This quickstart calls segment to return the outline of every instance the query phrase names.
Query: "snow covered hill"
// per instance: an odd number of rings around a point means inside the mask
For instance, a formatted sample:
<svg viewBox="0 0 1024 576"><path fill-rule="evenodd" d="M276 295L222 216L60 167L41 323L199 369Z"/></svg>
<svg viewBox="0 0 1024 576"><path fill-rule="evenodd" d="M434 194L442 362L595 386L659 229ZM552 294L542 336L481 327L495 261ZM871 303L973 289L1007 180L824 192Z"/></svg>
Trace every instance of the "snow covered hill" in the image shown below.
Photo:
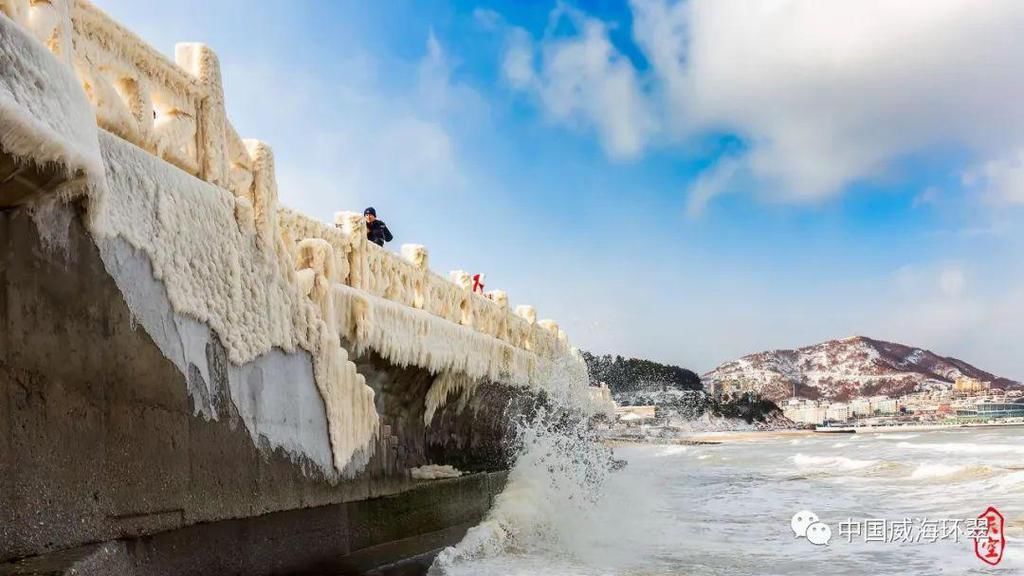
<svg viewBox="0 0 1024 576"><path fill-rule="evenodd" d="M896 396L919 390L949 388L958 377L964 376L990 382L997 388L1020 386L1017 382L993 375L955 358L943 357L922 349L859 336L834 340L794 350L774 350L749 355L722 365L701 377L706 390L732 386L759 391L764 396L777 402L793 396L794 388L798 396L806 398L823 398L842 401L854 396L882 394Z"/></svg>

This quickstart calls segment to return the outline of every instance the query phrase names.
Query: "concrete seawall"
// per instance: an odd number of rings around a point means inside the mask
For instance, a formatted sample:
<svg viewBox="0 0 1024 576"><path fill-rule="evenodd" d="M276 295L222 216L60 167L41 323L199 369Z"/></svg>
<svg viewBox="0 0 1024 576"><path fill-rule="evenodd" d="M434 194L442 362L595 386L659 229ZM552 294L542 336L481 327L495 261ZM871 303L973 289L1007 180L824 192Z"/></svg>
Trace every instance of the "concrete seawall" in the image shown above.
<svg viewBox="0 0 1024 576"><path fill-rule="evenodd" d="M519 389L485 383L461 411L454 401L440 410L429 428L423 425L424 397L434 378L421 368L395 368L370 352L353 359L374 391L382 425L373 456L363 471L349 479L330 471L323 404L313 383L308 355L275 350L243 366L230 365L216 336L196 321L175 316L146 266L145 256L114 240L98 247L70 206L63 218L48 217L42 234L25 208L0 212L0 462L0 561L27 560L0 568L0 573L60 573L76 565L79 573L177 574L359 573L453 543L486 513L493 495L501 489L508 460L504 443L512 418L532 410L537 400ZM471 473L455 480L411 481L407 469L429 463L453 464ZM144 299L145 306L130 306L132 299Z"/></svg>

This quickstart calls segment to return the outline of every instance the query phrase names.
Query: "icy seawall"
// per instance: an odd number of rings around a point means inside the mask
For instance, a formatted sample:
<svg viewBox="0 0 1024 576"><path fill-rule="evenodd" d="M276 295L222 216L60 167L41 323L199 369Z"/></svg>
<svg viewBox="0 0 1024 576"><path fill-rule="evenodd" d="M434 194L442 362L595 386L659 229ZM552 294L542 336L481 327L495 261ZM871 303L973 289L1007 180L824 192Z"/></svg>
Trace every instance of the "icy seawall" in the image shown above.
<svg viewBox="0 0 1024 576"><path fill-rule="evenodd" d="M485 513L508 465L506 438L512 421L544 404L588 397L585 368L554 321L539 321L530 306L511 310L505 293L475 294L461 272L446 278L431 272L426 248L407 244L398 256L367 243L359 215L341 212L331 226L278 206L272 153L265 143L240 139L225 116L216 56L204 46L186 43L171 62L84 0L41 2L10 0L0 4L0 288L0 562L26 558L17 570L43 573L92 566L102 574L277 573L310 570L361 570L438 548L455 540ZM415 480L411 469L448 465L466 473L443 479Z"/></svg>
<svg viewBox="0 0 1024 576"><path fill-rule="evenodd" d="M65 250L45 249L30 215L21 210L0 212L0 242L7 248L0 263L0 473L0 556L3 560L53 554L98 542L109 542L136 574L276 573L322 567L359 569L441 547L481 518L504 479L503 425L518 409L529 410L531 401L513 398L512 388L486 385L461 414L444 407L432 427L423 427L424 402L432 379L426 370L394 368L371 354L359 362L379 391L375 400L385 429L367 466L352 480L331 472L326 417L307 353L274 351L242 366L231 365L223 346L207 327L174 313L143 257L119 240L102 248L122 279L138 282L127 297L145 305L150 317L134 317L99 251L77 217L68 222ZM471 474L452 480L414 481L406 469L429 462L451 462Z"/></svg>

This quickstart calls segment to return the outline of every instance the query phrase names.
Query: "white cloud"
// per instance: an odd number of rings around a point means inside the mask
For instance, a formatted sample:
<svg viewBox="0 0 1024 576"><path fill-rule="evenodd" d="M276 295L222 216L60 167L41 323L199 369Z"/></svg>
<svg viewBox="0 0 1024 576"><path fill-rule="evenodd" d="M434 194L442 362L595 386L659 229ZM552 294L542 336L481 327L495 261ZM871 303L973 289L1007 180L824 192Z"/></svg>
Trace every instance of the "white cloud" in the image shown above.
<svg viewBox="0 0 1024 576"><path fill-rule="evenodd" d="M486 30L495 30L502 24L503 20L500 14L493 10L481 8L477 8L473 11L473 15L476 22L480 27Z"/></svg>
<svg viewBox="0 0 1024 576"><path fill-rule="evenodd" d="M997 280L963 263L947 263L936 265L917 265L904 267L894 275L890 286L881 285L875 296L880 305L869 312L862 324L869 335L933 349L937 352L952 355L998 375L1016 379L1024 379L1024 360L1017 353L1024 323L1024 281L1016 269Z"/></svg>
<svg viewBox="0 0 1024 576"><path fill-rule="evenodd" d="M651 66L641 73L610 40L606 23L558 3L550 20L572 22L575 34L555 37L549 29L535 46L523 30L515 30L504 58L504 75L511 86L537 93L545 111L555 121L594 127L611 158L634 158L652 144L663 146L698 135L722 131L738 134L748 145L736 173L749 174L769 196L788 201L813 201L838 195L852 183L889 177L903 159L935 150L961 150L978 161L976 168L996 199L1023 201L1024 158L1006 151L1024 149L1024 77L1019 72L1024 61L1024 2L1013 0L833 0L688 0L632 0L633 20L632 38ZM700 180L694 190L696 207L707 200L706 180Z"/></svg>
<svg viewBox="0 0 1024 576"><path fill-rule="evenodd" d="M916 208L935 205L940 202L943 194L941 189L935 186L928 186L917 194L913 200L912 206Z"/></svg>
<svg viewBox="0 0 1024 576"><path fill-rule="evenodd" d="M513 28L509 34L508 45L503 59L502 68L503 76L513 88L524 90L534 88L537 81L534 69L535 52L532 39L526 31L520 28Z"/></svg>
<svg viewBox="0 0 1024 576"><path fill-rule="evenodd" d="M689 110L692 127L723 127L744 136L752 146L747 160L754 174L777 185L778 194L789 199L815 199L836 194L853 181L883 177L898 159L939 146L963 147L983 157L999 154L1006 146L1024 143L1024 114L1016 104L1024 95L1024 80L1016 71L1024 60L1024 3L1013 1L923 0L892 2L884 0L751 2L744 0L695 0L673 15L689 29L682 79L678 70L667 72L688 88L676 94L670 106ZM637 0L636 11L665 10L661 0Z"/></svg>
<svg viewBox="0 0 1024 576"><path fill-rule="evenodd" d="M490 112L486 101L472 86L452 80L452 75L459 65L459 61L453 61L431 29L426 40L426 53L418 64L416 92L419 99L409 100L404 103L415 110L418 114L428 116L441 121L447 121L454 117L479 123L487 122Z"/></svg>
<svg viewBox="0 0 1024 576"><path fill-rule="evenodd" d="M410 62L383 61L365 54L337 62L334 74L310 76L273 69L271 73L233 75L242 83L229 86L232 94L261 93L261 98L228 105L231 111L251 132L253 124L277 136L269 143L275 148L281 197L288 204L322 219L329 219L335 210L361 210L365 204L396 205L400 200L451 198L467 188L456 131L469 120L476 125L485 125L488 113L486 102L472 88L452 80L453 64L432 31L425 38L423 58ZM379 75L384 68L389 72L385 78Z"/></svg>
<svg viewBox="0 0 1024 576"><path fill-rule="evenodd" d="M540 62L535 64L537 50L530 35L522 28L512 28L503 62L504 77L513 88L529 91L535 95L551 120L569 125L593 128L598 134L608 157L620 160L635 158L643 151L657 126L634 64L611 43L606 23L560 4L552 12L548 31L540 43ZM556 37L550 32L562 22L570 23L576 33L566 37Z"/></svg>
<svg viewBox="0 0 1024 576"><path fill-rule="evenodd" d="M741 162L731 156L722 159L713 167L699 175L697 179L690 189L687 204L687 214L692 218L700 217L708 203L715 197L728 191L728 188L737 172L741 167Z"/></svg>
<svg viewBox="0 0 1024 576"><path fill-rule="evenodd" d="M1024 203L1024 146L1004 156L984 162L965 171L963 181L966 186L979 190L990 199L999 202L1019 204Z"/></svg>
<svg viewBox="0 0 1024 576"><path fill-rule="evenodd" d="M941 270L939 278L939 285L944 296L950 298L955 298L961 296L965 291L967 280L965 270L960 266L947 266Z"/></svg>

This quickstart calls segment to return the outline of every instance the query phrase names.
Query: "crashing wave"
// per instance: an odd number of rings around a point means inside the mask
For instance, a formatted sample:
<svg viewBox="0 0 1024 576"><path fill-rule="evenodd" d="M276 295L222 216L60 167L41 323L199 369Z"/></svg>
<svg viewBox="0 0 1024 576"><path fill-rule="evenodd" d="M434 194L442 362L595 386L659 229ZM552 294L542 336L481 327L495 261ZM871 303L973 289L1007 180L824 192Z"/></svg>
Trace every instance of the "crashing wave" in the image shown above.
<svg viewBox="0 0 1024 576"><path fill-rule="evenodd" d="M611 451L596 440L585 417L572 420L571 416L546 413L542 410L533 420L520 422L515 439L519 455L509 474L505 489L496 498L491 510L483 522L469 530L461 542L442 551L435 560L430 574L443 574L446 568L471 560L492 557L511 550L556 546L566 536L557 518L585 516L599 498L612 465Z"/></svg>

